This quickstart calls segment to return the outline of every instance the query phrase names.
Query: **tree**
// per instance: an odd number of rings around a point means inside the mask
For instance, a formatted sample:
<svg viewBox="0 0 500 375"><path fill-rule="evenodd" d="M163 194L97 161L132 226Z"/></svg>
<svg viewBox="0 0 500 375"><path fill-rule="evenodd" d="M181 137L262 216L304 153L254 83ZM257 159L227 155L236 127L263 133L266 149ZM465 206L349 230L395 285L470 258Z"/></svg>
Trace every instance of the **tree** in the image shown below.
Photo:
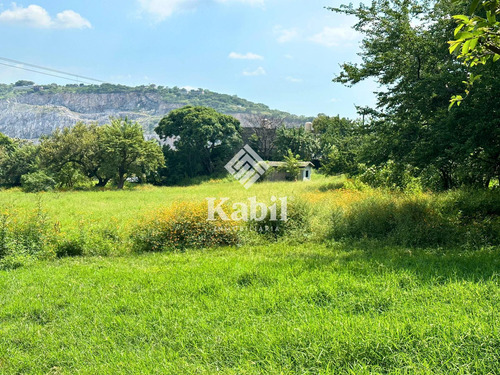
<svg viewBox="0 0 500 375"><path fill-rule="evenodd" d="M442 0L435 3L388 0L375 0L370 5L342 6L331 10L357 17L358 21L353 28L364 35L361 45L362 64L345 63L335 81L351 86L369 77L375 78L383 89L377 93L377 115L366 127L371 146L365 147L371 154L364 153L363 157L381 164L392 161L403 166L411 165L417 174L432 170L438 171L444 189L465 183L486 186L491 176L498 176L500 161L498 156L499 146L498 114L500 109L498 100L500 75L498 67L488 63L474 68L474 74L484 76L471 93L471 106L466 110L460 109L448 111L450 95L460 88L468 73L467 69L449 54L447 43L455 28L451 15L461 12L463 6ZM475 165L473 180L464 177L465 165Z"/></svg>
<svg viewBox="0 0 500 375"><path fill-rule="evenodd" d="M35 85L35 82L26 80L19 80L13 85L17 87L24 86L31 86Z"/></svg>
<svg viewBox="0 0 500 375"><path fill-rule="evenodd" d="M237 147L241 147L240 122L233 117L219 113L212 108L187 106L171 112L161 120L155 130L162 140L173 139L173 148L166 147L167 164L179 171L183 171L188 177L203 176L210 175L221 169L226 162L232 157ZM169 161L175 161L174 165Z"/></svg>
<svg viewBox="0 0 500 375"><path fill-rule="evenodd" d="M24 175L36 171L38 168L38 154L39 148L31 143L26 141L14 140L7 141L3 138L0 142L4 142L4 146L0 145L0 183L9 186L20 186L22 177Z"/></svg>
<svg viewBox="0 0 500 375"><path fill-rule="evenodd" d="M288 150L286 155L284 157L284 162L285 164L283 166L279 167L279 170L286 173L286 178L290 180L296 181L300 172L300 164L299 155L294 155L292 151Z"/></svg>
<svg viewBox="0 0 500 375"><path fill-rule="evenodd" d="M15 186L21 186L21 179L23 175L32 172L37 168L38 158L38 148L30 142L11 139L0 132L0 185Z"/></svg>
<svg viewBox="0 0 500 375"><path fill-rule="evenodd" d="M300 159L309 161L314 159L319 155L321 146L318 138L314 133L307 131L304 127L294 128L287 128L283 126L276 131L275 150L275 157L280 160L281 160L287 155L289 150L295 155L299 155Z"/></svg>
<svg viewBox="0 0 500 375"><path fill-rule="evenodd" d="M85 124L80 122L71 128L56 129L50 136L42 138L40 155L42 166L47 168L56 174L63 172L67 175L72 170L77 171L88 178L97 180L97 187L104 187L114 176L115 171L110 163L103 141L103 129L96 124Z"/></svg>
<svg viewBox="0 0 500 375"><path fill-rule="evenodd" d="M363 137L362 130L358 124L346 118L340 118L340 116L331 117L321 114L313 121L313 127L320 140L321 150L321 161L322 171L327 174L340 174L338 173L352 174L357 172L358 156L361 141Z"/></svg>
<svg viewBox="0 0 500 375"><path fill-rule="evenodd" d="M284 122L283 118L279 117L258 114L254 114L247 117L247 122L251 125L253 133L251 139L252 147L264 160L270 160L275 149L276 130L283 126Z"/></svg>
<svg viewBox="0 0 500 375"><path fill-rule="evenodd" d="M104 150L104 157L108 162L108 168L114 172L118 189L123 189L126 178L132 175L142 175L156 170L164 164L164 160L161 148L154 140L148 141L144 140L143 129L138 123L134 123L126 118L124 119L112 119L111 124L103 127L103 135L102 139Z"/></svg>
<svg viewBox="0 0 500 375"><path fill-rule="evenodd" d="M473 67L478 64L485 64L490 58L494 63L500 59L500 22L497 18L500 14L500 0L473 0L470 6L469 11L470 16L461 14L452 17L459 23L454 32L455 40L448 42L450 53L455 53L459 59L463 59L466 66ZM467 85L465 92L468 97L473 84L482 77L471 73L467 81L463 82ZM464 99L462 95L454 95L451 100L450 109L456 103L458 107Z"/></svg>

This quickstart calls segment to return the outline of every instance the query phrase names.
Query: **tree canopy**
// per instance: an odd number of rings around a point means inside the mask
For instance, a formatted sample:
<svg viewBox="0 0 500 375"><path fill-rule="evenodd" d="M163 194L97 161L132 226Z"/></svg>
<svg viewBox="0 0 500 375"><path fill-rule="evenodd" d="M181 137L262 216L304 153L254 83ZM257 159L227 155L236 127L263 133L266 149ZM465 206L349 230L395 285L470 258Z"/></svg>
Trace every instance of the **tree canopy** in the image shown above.
<svg viewBox="0 0 500 375"><path fill-rule="evenodd" d="M499 115L500 77L498 64L489 63L474 67L474 73L483 77L473 88L467 108L456 108L452 111L448 110L450 96L461 88L469 73L466 67L449 54L448 43L456 25L451 15L463 12L463 5L447 1L439 1L435 3L388 0L375 0L369 5L362 4L356 8L350 5L330 9L336 12L355 16L358 20L354 28L364 35L361 44L361 64L345 63L335 81L349 86L368 78L373 78L383 87L377 94L377 113L365 130L372 143L364 146L361 159L369 165L377 165L391 161L402 166L410 165L418 176L434 169L440 175L442 187L447 188L463 183L485 186L500 173L500 136L498 122Z"/></svg>
<svg viewBox="0 0 500 375"><path fill-rule="evenodd" d="M203 175L209 175L221 169L242 143L239 120L231 116L219 113L212 108L187 106L171 112L161 120L155 130L162 140L173 139L173 147L165 146L165 153L171 173L184 172L187 178Z"/></svg>

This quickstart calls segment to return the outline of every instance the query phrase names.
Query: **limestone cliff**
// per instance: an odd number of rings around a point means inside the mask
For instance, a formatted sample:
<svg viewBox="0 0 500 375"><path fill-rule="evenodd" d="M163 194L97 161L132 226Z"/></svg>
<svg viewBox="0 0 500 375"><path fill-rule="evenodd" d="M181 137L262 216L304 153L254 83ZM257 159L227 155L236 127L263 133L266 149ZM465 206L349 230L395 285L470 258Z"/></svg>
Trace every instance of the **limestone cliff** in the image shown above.
<svg viewBox="0 0 500 375"><path fill-rule="evenodd" d="M72 87L51 85L45 89L39 86L18 90L14 85L2 85L3 92L0 92L0 132L12 137L28 139L36 139L43 135L51 133L56 128L71 126L79 121L105 123L109 121L109 117L126 117L138 122L144 127L146 134L153 135L153 130L163 116L172 110L188 104L210 106L224 113L230 114L240 119L243 126L248 126L244 118L250 113L271 112L267 106L246 101L237 97L214 93L207 91L207 96L203 90L192 92L180 89L141 87L136 89L119 87L118 92L103 92L102 86L96 86L95 93L87 87ZM276 111L281 117L288 117L292 123L303 123L304 118L283 112Z"/></svg>

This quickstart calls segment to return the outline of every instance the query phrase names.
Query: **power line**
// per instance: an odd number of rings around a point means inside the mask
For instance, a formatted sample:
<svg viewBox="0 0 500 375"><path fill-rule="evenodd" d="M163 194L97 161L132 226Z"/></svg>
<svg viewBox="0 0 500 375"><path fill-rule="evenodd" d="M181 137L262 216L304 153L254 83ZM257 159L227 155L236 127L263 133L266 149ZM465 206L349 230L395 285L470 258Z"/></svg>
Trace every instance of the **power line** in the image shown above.
<svg viewBox="0 0 500 375"><path fill-rule="evenodd" d="M90 81L93 81L101 83L106 83L104 81L84 76L74 74L41 66L23 62L3 57L0 57L0 61L1 60L12 63L19 64L35 68L53 72L82 79ZM69 79L67 78L58 76L54 76L60 78ZM35 71L42 74L46 73ZM20 67L15 66L15 67L20 68ZM1 65L5 65L7 64L3 64ZM26 69L24 70L28 70L30 69ZM34 70L29 70L32 71ZM77 81L80 82L82 81Z"/></svg>
<svg viewBox="0 0 500 375"><path fill-rule="evenodd" d="M49 76L60 78L68 80L75 82L82 83L86 83L81 80L72 79L70 78L52 74L34 70L32 69L22 67L3 63L0 62L0 65L2 65L13 68L20 69L28 71L46 75Z"/></svg>

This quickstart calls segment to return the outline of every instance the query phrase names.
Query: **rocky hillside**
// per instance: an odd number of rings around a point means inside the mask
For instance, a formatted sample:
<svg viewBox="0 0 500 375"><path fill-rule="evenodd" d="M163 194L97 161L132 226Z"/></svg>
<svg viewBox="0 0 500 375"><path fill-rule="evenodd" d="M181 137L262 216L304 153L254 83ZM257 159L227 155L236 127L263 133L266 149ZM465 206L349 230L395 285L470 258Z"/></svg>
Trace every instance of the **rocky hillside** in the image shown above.
<svg viewBox="0 0 500 375"><path fill-rule="evenodd" d="M89 86L75 85L60 86L56 85L39 86L32 84L16 85L0 85L0 132L12 137L28 139L36 139L45 134L49 134L58 127L73 126L77 121L105 123L112 117L127 117L140 123L149 135L153 135L153 129L162 117L170 111L189 104L210 106L221 112L235 116L241 120L243 126L251 126L246 120L251 114L262 114L283 117L290 126L302 124L309 119L284 112L271 110L267 106L247 101L238 97L215 93L207 90L190 90L152 86L131 87L105 84L98 86L93 85Z"/></svg>

